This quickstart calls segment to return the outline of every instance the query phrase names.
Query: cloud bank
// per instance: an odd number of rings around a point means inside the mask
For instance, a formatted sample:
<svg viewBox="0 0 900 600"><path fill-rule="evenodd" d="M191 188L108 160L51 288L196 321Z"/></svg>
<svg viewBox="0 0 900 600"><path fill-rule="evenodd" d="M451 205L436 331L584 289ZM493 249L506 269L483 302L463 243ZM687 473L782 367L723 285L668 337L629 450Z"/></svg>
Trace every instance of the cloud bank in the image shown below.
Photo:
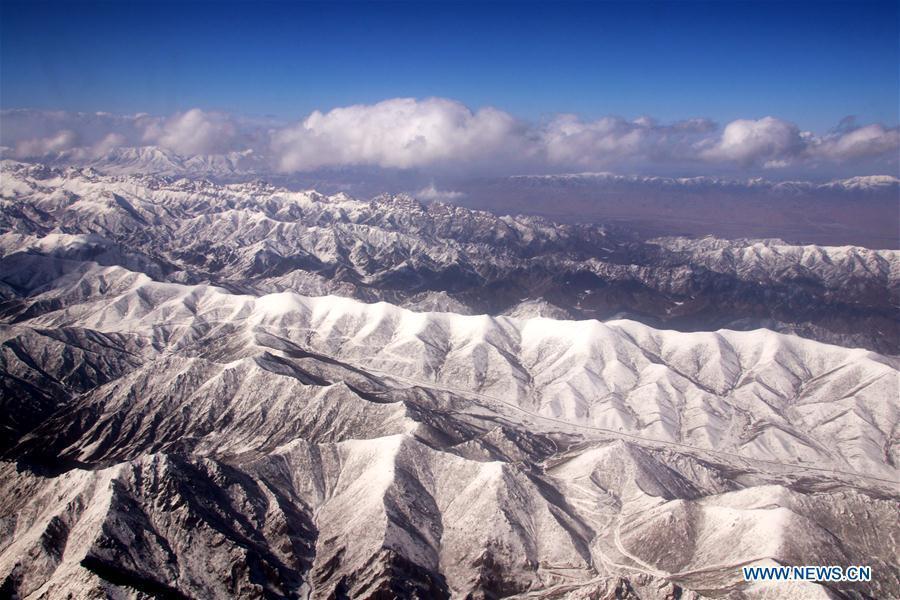
<svg viewBox="0 0 900 600"><path fill-rule="evenodd" d="M717 140L704 140L700 145L709 145L698 153L700 158L714 162L723 161L748 166L762 162L763 166L785 166L802 154L812 134L801 132L795 125L773 117L765 117L757 120L739 119L727 124Z"/></svg>
<svg viewBox="0 0 900 600"><path fill-rule="evenodd" d="M144 132L143 141L151 142L184 156L224 153L231 150L238 127L227 115L219 113L208 113L198 109L193 109L184 113L176 114L162 122L152 122Z"/></svg>
<svg viewBox="0 0 900 600"><path fill-rule="evenodd" d="M434 201L449 202L462 198L466 195L460 191L438 189L433 181L432 183L410 194L416 198L425 201Z"/></svg>
<svg viewBox="0 0 900 600"><path fill-rule="evenodd" d="M818 134L773 116L739 119L720 125L705 117L664 124L646 116L631 121L614 115L590 121L565 113L538 123L525 121L495 107L472 109L459 102L443 98L396 98L373 104L342 107L325 112L315 111L297 123L252 120L224 113L194 109L168 116L51 112L19 109L0 111L0 140L5 156L25 159L64 154L72 158L100 157L120 147L156 146L184 157L254 150L272 172L289 173L356 167L401 170L449 170L495 174L555 172L578 170L617 169L650 174L663 169L683 169L695 172L741 173L768 169L819 172L853 169L897 172L900 129L878 123L859 125L847 118L829 132Z"/></svg>
<svg viewBox="0 0 900 600"><path fill-rule="evenodd" d="M498 152L513 151L523 128L511 115L493 108L484 108L474 112L458 102L440 98L421 100L401 98L384 101L373 105L358 105L335 109L325 113L315 111L303 121L274 132L272 139L272 149L281 171L300 171L333 166L362 165L404 169L428 166L443 162L466 162L484 160Z"/></svg>

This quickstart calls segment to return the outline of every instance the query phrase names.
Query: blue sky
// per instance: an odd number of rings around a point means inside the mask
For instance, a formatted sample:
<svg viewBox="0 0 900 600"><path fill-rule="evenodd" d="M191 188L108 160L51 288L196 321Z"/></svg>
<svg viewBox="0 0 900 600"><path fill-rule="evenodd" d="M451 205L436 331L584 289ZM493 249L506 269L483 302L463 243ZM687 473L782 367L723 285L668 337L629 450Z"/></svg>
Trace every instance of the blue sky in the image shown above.
<svg viewBox="0 0 900 600"><path fill-rule="evenodd" d="M898 3L854 2L467 2L321 3L277 2L0 2L0 156L24 159L90 161L127 148L154 146L183 157L239 152L264 172L291 173L350 168L468 174L551 173L596 170L646 174L763 176L776 178L900 174Z"/></svg>
<svg viewBox="0 0 900 600"><path fill-rule="evenodd" d="M4 108L20 107L125 113L169 114L194 108L298 120L313 110L408 96L453 98L471 107L494 106L532 122L570 111L588 119L615 114L631 119L647 114L664 122L701 116L720 122L773 115L808 129L825 132L846 115L894 127L898 120L898 3L854 3L722 2L684 3L614 2L592 3L270 3L2 3L0 46L0 104Z"/></svg>

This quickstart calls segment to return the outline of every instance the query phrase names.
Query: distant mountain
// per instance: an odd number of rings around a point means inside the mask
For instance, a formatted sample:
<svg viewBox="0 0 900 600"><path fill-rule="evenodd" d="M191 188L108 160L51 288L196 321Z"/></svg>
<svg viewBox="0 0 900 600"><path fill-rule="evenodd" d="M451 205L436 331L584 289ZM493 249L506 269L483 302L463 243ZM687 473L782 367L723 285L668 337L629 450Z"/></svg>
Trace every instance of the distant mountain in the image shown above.
<svg viewBox="0 0 900 600"><path fill-rule="evenodd" d="M72 166L93 168L106 174L125 175L157 175L226 180L245 179L252 176L270 178L280 176L263 156L251 149L220 154L182 156L168 149L152 146L117 147L98 155L81 148L52 153L27 160L38 163L61 167ZM781 194L806 194L820 192L875 193L900 191L900 179L891 175L859 176L820 183L809 181L772 181L761 178L738 179L723 177L673 177L626 175L603 172L584 173L513 176L505 179L515 186L590 188L613 190L633 188L688 191L713 190L728 192L765 192ZM7 148L5 156L12 151Z"/></svg>
<svg viewBox="0 0 900 600"><path fill-rule="evenodd" d="M900 178L888 175L860 176L820 183L808 181L771 181L761 178L739 179L712 177L707 176L674 178L668 177L628 175L620 175L609 173L587 173L553 175L528 175L511 177L509 180L527 185L611 186L641 186L665 188L699 189L748 190L764 190L786 193L807 193L819 190L838 191L879 191L900 189Z"/></svg>
<svg viewBox="0 0 900 600"><path fill-rule="evenodd" d="M42 164L64 167L69 166L91 168L106 174L115 175L156 175L180 177L204 177L221 180L245 179L250 176L266 174L269 170L266 161L260 157L252 150L237 151L224 154L182 156L170 150L156 146L140 146L136 147L117 147L98 155L81 148L57 152L34 158Z"/></svg>
<svg viewBox="0 0 900 600"><path fill-rule="evenodd" d="M239 183L262 179L290 189L315 189L328 193L345 192L366 199L385 193L411 193L424 201L445 200L477 210L488 210L497 214L542 216L557 222L619 224L644 237L676 235L784 239L796 244L859 245L871 248L900 249L900 236L894 223L900 220L900 180L894 175L861 176L827 182L795 181L773 181L761 178L735 179L720 177L665 177L592 173L473 178L445 175L436 187L432 173L359 167L326 168L304 173L280 173L263 150L252 150L225 154L182 156L157 146L119 147L98 155L95 149L80 148L27 159L46 166L91 168L104 175L151 175L208 180L220 183ZM14 156L7 148L0 156Z"/></svg>
<svg viewBox="0 0 900 600"><path fill-rule="evenodd" d="M766 327L834 343L900 354L900 327L895 316L900 297L900 252L852 247L793 246L777 240L736 240L669 238L641 241L620 229L589 225L558 225L537 217L503 217L442 203L423 205L407 196L382 196L366 203L342 194L327 196L313 192L293 192L260 182L220 185L211 182L153 176L107 176L90 169L61 169L7 162L2 165L3 210L0 221L6 232L0 238L7 280L36 254L125 265L159 280L190 283L209 282L242 292L265 293L291 290L310 295L339 294L370 301L381 300L422 309L497 314L516 311L519 304L541 299L563 314L579 318L634 318L655 326L685 330L746 329Z"/></svg>

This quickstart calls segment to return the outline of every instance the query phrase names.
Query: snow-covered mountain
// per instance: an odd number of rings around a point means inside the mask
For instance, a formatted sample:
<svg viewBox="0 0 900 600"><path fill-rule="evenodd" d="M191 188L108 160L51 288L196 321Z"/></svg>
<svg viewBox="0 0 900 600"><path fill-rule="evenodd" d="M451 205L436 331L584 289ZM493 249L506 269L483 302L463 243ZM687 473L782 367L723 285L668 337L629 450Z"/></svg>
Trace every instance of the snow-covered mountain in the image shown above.
<svg viewBox="0 0 900 600"><path fill-rule="evenodd" d="M853 247L795 246L769 241L669 238L640 241L619 230L496 215L393 195L365 202L343 195L293 192L260 182L225 185L159 176L115 175L4 162L0 176L0 594L12 598L770 598L888 598L900 596L900 472L900 366L896 315L900 253ZM870 565L871 583L744 583L741 565Z"/></svg>
<svg viewBox="0 0 900 600"><path fill-rule="evenodd" d="M31 272L58 275L53 281L19 281L30 310L4 327L2 360L8 461L2 480L7 541L0 558L6 588L25 598L128 589L193 597L268 596L406 597L625 594L654 598L740 591L748 597L765 597L739 580L739 565L797 562L874 565L877 582L843 588L885 598L900 591L896 565L898 360L767 331L690 333L656 330L632 321L586 322L424 313L337 297L310 298L287 292L252 297L214 287L161 283L123 268L40 256ZM809 585L804 597L829 597L827 590Z"/></svg>
<svg viewBox="0 0 900 600"><path fill-rule="evenodd" d="M89 151L83 148L53 152L25 160L61 167L89 167L111 175L154 175L210 178L214 180L235 180L249 176L270 177L276 174L269 161L253 150L235 151L224 154L207 154L181 155L160 146L146 145L142 146L121 146L99 153ZM765 191L788 194L811 193L819 191L840 192L876 192L900 189L900 179L892 175L877 175L859 176L822 182L804 181L774 181L758 177L745 179L709 176L675 177L632 175L603 172L584 172L559 174L511 176L508 180L524 186L619 187L663 188L688 190L753 191ZM9 148L3 157L13 156Z"/></svg>
<svg viewBox="0 0 900 600"><path fill-rule="evenodd" d="M765 190L782 193L808 193L822 190L835 191L869 191L896 190L900 189L900 179L890 175L857 176L820 183L809 181L773 181L761 178L739 179L706 176L692 177L673 177L626 175L602 172L589 172L557 175L528 175L516 176L509 178L523 185L615 186L640 186L665 188L738 190Z"/></svg>
<svg viewBox="0 0 900 600"><path fill-rule="evenodd" d="M78 148L56 152L33 158L39 164L46 164L62 168L75 167L94 169L110 175L156 175L176 177L203 177L219 180L245 179L250 176L268 174L270 170L267 160L251 149L220 154L181 155L169 149L158 146L149 145L145 146L125 146L113 148L99 154L84 148Z"/></svg>
<svg viewBox="0 0 900 600"><path fill-rule="evenodd" d="M0 252L15 264L24 251L128 266L157 280L189 283L210 282L234 290L259 294L290 290L309 295L338 294L370 301L383 300L420 309L497 314L516 311L519 303L542 299L562 315L603 319L626 316L657 326L686 330L769 328L854 347L860 346L892 354L900 353L900 328L895 315L900 296L900 252L856 247L791 246L777 240L664 239L641 242L623 231L590 225L560 225L535 217L504 217L437 202L426 206L404 196L384 196L365 203L342 194L326 196L313 192L293 192L260 182L223 185L202 181L150 176L106 176L89 169L58 169L3 162Z"/></svg>

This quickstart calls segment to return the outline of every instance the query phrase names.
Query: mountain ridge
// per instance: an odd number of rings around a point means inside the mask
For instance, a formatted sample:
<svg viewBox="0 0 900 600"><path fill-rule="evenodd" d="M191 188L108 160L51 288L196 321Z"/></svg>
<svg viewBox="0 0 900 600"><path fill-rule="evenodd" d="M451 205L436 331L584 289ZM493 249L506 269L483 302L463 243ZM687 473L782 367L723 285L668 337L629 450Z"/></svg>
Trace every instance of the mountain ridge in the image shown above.
<svg viewBox="0 0 900 600"><path fill-rule="evenodd" d="M47 514L49 520L16 524L16 545L0 552L0 572L7 588L38 597L76 590L144 590L186 595L339 596L514 596L538 589L547 597L570 592L613 594L620 588L638 598L701 597L705 590L740 586L748 599L765 592L738 582L736 565L803 555L837 527L833 510L875 511L883 523L895 508L896 462L876 452L864 460L854 439L875 432L867 421L841 425L843 406L818 418L854 432L836 446L831 432L799 421L776 426L794 431L774 446L754 432L739 452L721 451L721 434L662 444L633 428L667 429L622 418L612 427L580 428L577 391L578 377L588 376L591 389L624 384L640 391L643 382L628 383L628 372L652 376L663 364L686 399L713 393L719 414L728 406L728 362L696 363L691 347L741 355L746 381L760 381L754 394L776 389L783 368L816 384L803 393L833 396L849 390L857 404L868 393L892 432L896 423L897 360L764 331L687 334L655 331L635 322L587 323L412 312L383 303L367 304L341 297L308 298L285 292L258 297L236 295L221 288L155 282L117 267L86 265L79 275L45 286L39 296L70 299L6 327L4 372L28 379L12 358L39 378L67 373L65 354L27 352L15 343L26 331L91 332L105 340L107 356L128 350L141 363L53 408L52 414L5 454L18 462L18 472L4 474L9 510ZM888 565L892 551L863 529L840 532L842 550L818 558L826 562L869 561L881 572L870 590L889 594L900 582ZM670 536L672 518L694 527L712 518L728 526L736 516L743 543L724 558L721 524L706 534L686 534L695 548L676 562L657 545ZM26 547L60 529L84 532L78 550L40 566L22 559ZM184 581L133 548L135 526L162 536ZM93 513L59 513L52 486L59 486ZM770 420L772 397L752 409L760 424ZM511 392L510 382L534 380L526 397ZM257 564L269 574L263 579L230 565ZM191 543L172 518L191 519ZM811 584L796 591L818 598L830 594ZM68 464L62 475L39 474L49 464ZM789 467L764 455L778 448L788 459ZM786 519L772 530L772 502ZM196 569L214 559L214 580ZM124 515L135 506L149 526ZM516 373L532 361L534 372L523 380ZM100 476L84 493L73 481L91 481ZM675 402L682 419L695 410ZM852 467L820 468L838 459ZM640 366L644 351L660 357ZM519 405L526 412L511 410L494 399ZM162 480L153 465L166 465ZM789 419L806 418L788 409Z"/></svg>
<svg viewBox="0 0 900 600"><path fill-rule="evenodd" d="M507 217L390 194L362 202L349 196L290 191L261 182L231 184L153 176L107 176L96 171L3 163L0 192L0 594L14 598L103 597L130 598L622 598L652 600L772 597L772 586L742 581L741 565L864 564L873 568L872 582L782 583L777 594L814 599L898 596L898 497L900 356L858 346L894 348L900 253L853 247L792 246L778 241L664 238L640 240L614 227L561 225L536 217ZM665 329L667 311L689 310L706 331Z"/></svg>
<svg viewBox="0 0 900 600"><path fill-rule="evenodd" d="M423 205L406 196L382 196L365 203L343 194L326 196L313 192L293 192L258 182L220 186L210 182L149 177L106 177L89 170L61 170L4 164L4 254L8 257L20 249L81 257L87 250L69 246L57 235L90 235L94 253L108 253L113 264L127 253L129 264L159 279L187 282L206 281L258 294L286 290L312 295L335 293L370 301L381 299L397 304L452 307L465 312L501 314L526 301L540 300L573 317L607 319L623 314L655 326L683 329L768 327L831 342L865 346L891 354L900 353L900 329L892 317L900 298L900 252L856 247L792 246L775 241L668 238L640 240L615 227L558 224L536 217L504 217L441 203ZM53 238L64 247L50 247Z"/></svg>

